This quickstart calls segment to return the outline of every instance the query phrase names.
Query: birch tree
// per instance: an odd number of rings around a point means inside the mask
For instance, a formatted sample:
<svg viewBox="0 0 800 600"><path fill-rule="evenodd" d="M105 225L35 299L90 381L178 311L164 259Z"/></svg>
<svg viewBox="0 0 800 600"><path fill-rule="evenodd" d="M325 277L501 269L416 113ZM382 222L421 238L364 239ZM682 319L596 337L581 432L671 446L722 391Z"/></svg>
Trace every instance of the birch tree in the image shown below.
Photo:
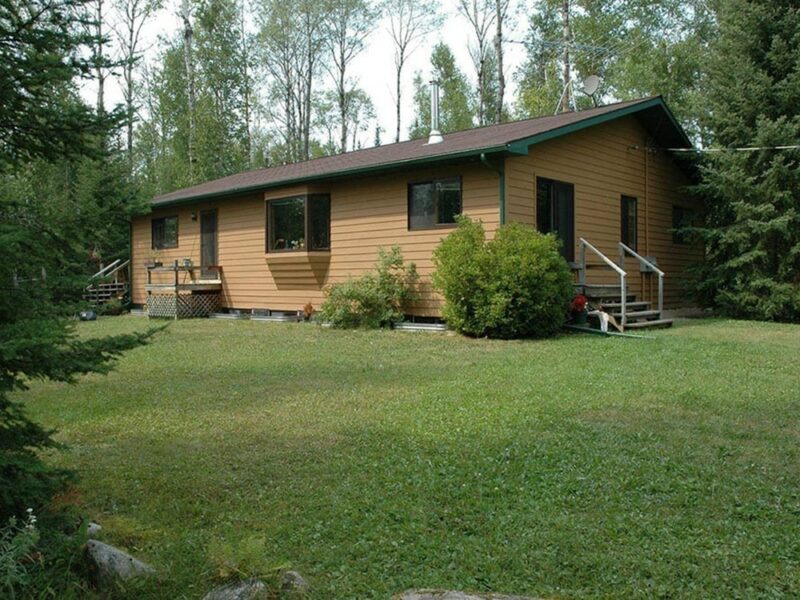
<svg viewBox="0 0 800 600"><path fill-rule="evenodd" d="M162 6L160 0L116 0L114 7L116 18L113 27L121 65L120 86L125 108L126 145L129 164L132 170L133 158L133 146L134 142L133 131L137 110L137 96L135 86L135 73L143 55L143 48L141 48L141 36L143 29L150 21L155 12Z"/></svg>
<svg viewBox="0 0 800 600"><path fill-rule="evenodd" d="M183 39L184 62L186 78L187 116L188 120L187 143L189 180L193 182L193 165L195 158L194 148L195 110L196 99L195 94L195 82L193 48L193 40L194 34L192 26L192 11L191 0L181 0L180 14L183 24Z"/></svg>
<svg viewBox="0 0 800 600"><path fill-rule="evenodd" d="M370 0L331 0L327 14L325 38L331 58L329 70L333 79L338 109L338 119L340 127L339 138L339 151L343 152L347 151L349 114L351 109L350 101L359 97L355 92L357 86L348 80L348 69L353 60L363 51L366 38L374 27L378 14L376 7Z"/></svg>
<svg viewBox="0 0 800 600"><path fill-rule="evenodd" d="M421 38L436 29L442 21L437 0L389 0L386 6L386 10L389 21L389 31L394 47L396 121L395 142L400 142L401 122L402 90L402 75L404 67L409 57L417 47Z"/></svg>
<svg viewBox="0 0 800 600"><path fill-rule="evenodd" d="M494 46L496 62L496 75L497 87L494 111L494 123L500 123L503 117L505 88L504 59L503 36L504 25L507 18L510 4L510 0L494 0L495 10L495 24L496 28L494 42Z"/></svg>
<svg viewBox="0 0 800 600"><path fill-rule="evenodd" d="M488 123L489 101L487 90L492 74L487 67L492 46L491 39L491 33L496 17L495 0L458 0L458 10L469 23L475 38L474 44L470 44L470 53L476 73L477 85L477 109L478 125L482 126Z"/></svg>

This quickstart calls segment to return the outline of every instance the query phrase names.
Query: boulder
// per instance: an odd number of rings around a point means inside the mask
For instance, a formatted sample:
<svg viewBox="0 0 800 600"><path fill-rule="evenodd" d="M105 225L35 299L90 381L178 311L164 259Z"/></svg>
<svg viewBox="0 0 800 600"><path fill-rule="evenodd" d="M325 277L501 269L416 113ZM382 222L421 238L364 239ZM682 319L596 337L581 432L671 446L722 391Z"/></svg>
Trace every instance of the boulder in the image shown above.
<svg viewBox="0 0 800 600"><path fill-rule="evenodd" d="M309 584L306 581L298 572L289 570L283 573L281 580L280 589L283 598L303 598L309 592L310 588Z"/></svg>
<svg viewBox="0 0 800 600"><path fill-rule="evenodd" d="M202 600L266 600L268 597L268 588L262 581L255 579L246 580L225 585L214 589L204 596Z"/></svg>
<svg viewBox="0 0 800 600"><path fill-rule="evenodd" d="M155 571L151 566L136 559L125 552L107 544L94 540L88 540L87 545L87 554L97 580L98 584L102 585L113 584L117 580L128 580L136 577L154 575Z"/></svg>
<svg viewBox="0 0 800 600"><path fill-rule="evenodd" d="M102 529L101 525L94 522L90 522L87 528L86 533L90 538L96 536Z"/></svg>
<svg viewBox="0 0 800 600"><path fill-rule="evenodd" d="M532 597L489 593L468 593L460 591L456 591L425 589L409 590L395 596L395 600L538 600Z"/></svg>

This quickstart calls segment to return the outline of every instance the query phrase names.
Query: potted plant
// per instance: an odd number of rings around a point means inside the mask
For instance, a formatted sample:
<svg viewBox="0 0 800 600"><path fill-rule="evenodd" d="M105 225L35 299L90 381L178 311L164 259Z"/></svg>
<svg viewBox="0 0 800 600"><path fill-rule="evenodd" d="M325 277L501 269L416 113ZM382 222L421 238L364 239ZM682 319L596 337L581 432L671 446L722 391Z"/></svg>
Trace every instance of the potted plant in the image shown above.
<svg viewBox="0 0 800 600"><path fill-rule="evenodd" d="M577 294L570 303L570 310L572 323L580 325L587 323L588 307L588 298L583 294Z"/></svg>
<svg viewBox="0 0 800 600"><path fill-rule="evenodd" d="M157 250L153 250L150 254L148 259L145 263L145 268L151 268L158 267L162 266L162 262L159 259L159 253Z"/></svg>
<svg viewBox="0 0 800 600"><path fill-rule="evenodd" d="M303 308L303 317L305 321L310 321L311 317L313 316L314 310L313 304L309 301Z"/></svg>

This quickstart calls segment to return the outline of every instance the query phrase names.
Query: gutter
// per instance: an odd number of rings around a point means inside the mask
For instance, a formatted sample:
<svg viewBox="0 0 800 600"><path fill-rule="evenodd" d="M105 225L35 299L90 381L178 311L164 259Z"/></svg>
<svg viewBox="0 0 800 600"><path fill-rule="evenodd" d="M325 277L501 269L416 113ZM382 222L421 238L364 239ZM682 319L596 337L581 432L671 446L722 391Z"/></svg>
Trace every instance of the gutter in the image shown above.
<svg viewBox="0 0 800 600"><path fill-rule="evenodd" d="M400 161L373 165L352 169L344 169L315 175L298 177L266 183L256 184L218 191L159 201L156 197L149 203L152 209L196 203L202 201L224 197L237 196L248 192L265 191L271 189L312 182L342 179L354 175L367 174L423 166L487 154L507 151L507 145L501 145L478 150L473 149L447 154L439 154L427 157L407 159Z"/></svg>
<svg viewBox="0 0 800 600"><path fill-rule="evenodd" d="M488 159L486 153L480 153L480 161L489 169L496 172L498 174L499 192L499 219L500 225L504 225L506 222L506 210L505 187L505 182L504 159L503 160L502 166L493 166Z"/></svg>

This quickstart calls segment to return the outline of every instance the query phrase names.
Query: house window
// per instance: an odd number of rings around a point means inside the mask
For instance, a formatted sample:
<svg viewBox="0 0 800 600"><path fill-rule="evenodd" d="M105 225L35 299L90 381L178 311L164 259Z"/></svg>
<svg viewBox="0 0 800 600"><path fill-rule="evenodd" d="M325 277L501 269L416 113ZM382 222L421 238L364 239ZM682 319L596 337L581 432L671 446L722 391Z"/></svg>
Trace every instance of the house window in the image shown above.
<svg viewBox="0 0 800 600"><path fill-rule="evenodd" d="M681 206L673 205L672 210L672 240L674 244L688 244L690 240L683 229L692 226L695 216L693 210Z"/></svg>
<svg viewBox="0 0 800 600"><path fill-rule="evenodd" d="M633 250L637 252L638 226L638 215L637 198L623 195L621 198L621 242Z"/></svg>
<svg viewBox="0 0 800 600"><path fill-rule="evenodd" d="M461 213L462 207L461 177L451 178L411 184L408 187L408 229L422 229L454 224L457 216Z"/></svg>
<svg viewBox="0 0 800 600"><path fill-rule="evenodd" d="M267 252L314 250L330 250L330 195L310 195L285 198L268 202L268 241Z"/></svg>
<svg viewBox="0 0 800 600"><path fill-rule="evenodd" d="M574 203L575 193L573 184L544 178L536 177L536 219L537 229L542 233L552 233L561 240L562 244L561 252L566 261L571 262L575 260L574 254L575 248L575 210Z"/></svg>
<svg viewBox="0 0 800 600"><path fill-rule="evenodd" d="M157 218L151 220L151 247L155 250L174 248L178 246L178 216L167 217Z"/></svg>

